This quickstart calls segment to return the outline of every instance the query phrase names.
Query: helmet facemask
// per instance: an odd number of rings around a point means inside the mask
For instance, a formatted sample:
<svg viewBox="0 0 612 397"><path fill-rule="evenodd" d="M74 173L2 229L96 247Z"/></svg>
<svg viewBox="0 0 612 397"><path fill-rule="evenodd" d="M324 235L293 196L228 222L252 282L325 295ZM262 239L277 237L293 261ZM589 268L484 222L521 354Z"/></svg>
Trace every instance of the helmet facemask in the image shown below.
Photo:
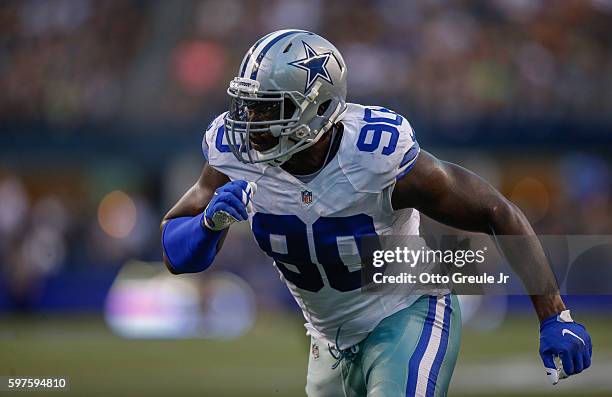
<svg viewBox="0 0 612 397"><path fill-rule="evenodd" d="M305 119L305 111L312 106L316 106L317 87L313 87L307 96L297 91L259 91L259 81L237 77L231 82L227 92L231 96L230 110L225 117L225 133L229 147L237 159L245 163L266 163L277 166L282 164L294 154L316 143L322 134L323 130L312 131ZM275 145L257 152L253 147L251 140L256 142L265 138L269 142L276 140Z"/></svg>

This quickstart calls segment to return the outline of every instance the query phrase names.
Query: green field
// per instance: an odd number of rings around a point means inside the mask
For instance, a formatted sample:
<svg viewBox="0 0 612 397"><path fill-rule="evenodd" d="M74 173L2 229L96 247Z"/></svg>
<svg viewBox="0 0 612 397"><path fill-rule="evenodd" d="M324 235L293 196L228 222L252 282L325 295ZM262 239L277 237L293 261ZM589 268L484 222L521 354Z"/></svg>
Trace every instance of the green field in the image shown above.
<svg viewBox="0 0 612 397"><path fill-rule="evenodd" d="M192 340L127 340L114 336L106 327L101 318L93 316L36 318L14 317L0 319L0 375L31 376L68 376L71 384L70 392L59 392L52 395L107 396L303 396L308 346L308 341L297 315L267 315L261 317L256 326L246 336L230 341ZM611 320L600 318L585 319L593 336L595 350L593 367L579 377L554 387L548 385L537 354L537 328L532 318L512 318L496 333L464 332L463 347L449 396L493 395L498 396L537 396L546 395L581 396L612 396L612 339L610 332ZM46 394L19 392L18 396Z"/></svg>

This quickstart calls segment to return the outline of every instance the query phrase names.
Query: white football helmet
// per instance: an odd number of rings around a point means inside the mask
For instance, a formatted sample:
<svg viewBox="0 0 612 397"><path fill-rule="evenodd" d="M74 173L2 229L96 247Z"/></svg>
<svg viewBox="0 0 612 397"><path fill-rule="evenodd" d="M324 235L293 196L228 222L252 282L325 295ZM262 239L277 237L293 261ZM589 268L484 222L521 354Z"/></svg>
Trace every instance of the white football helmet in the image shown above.
<svg viewBox="0 0 612 397"><path fill-rule="evenodd" d="M315 144L331 127L346 109L346 65L339 51L327 40L313 33L301 30L280 30L266 35L255 43L244 57L239 70L239 75L231 81L227 92L231 97L230 109L225 118L225 134L230 148L238 160L247 163L266 163L277 166L285 162L294 154ZM277 141L274 147L261 151L253 150L250 137L258 134L271 134Z"/></svg>

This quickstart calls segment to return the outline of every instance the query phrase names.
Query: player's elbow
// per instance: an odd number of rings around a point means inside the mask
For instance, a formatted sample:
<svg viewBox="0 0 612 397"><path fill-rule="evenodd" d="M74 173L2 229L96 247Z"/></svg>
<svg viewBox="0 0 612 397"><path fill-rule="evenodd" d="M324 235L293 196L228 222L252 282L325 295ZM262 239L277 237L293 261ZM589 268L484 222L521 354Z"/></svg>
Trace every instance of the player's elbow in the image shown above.
<svg viewBox="0 0 612 397"><path fill-rule="evenodd" d="M162 240L162 252L163 262L170 273L176 275L190 273L196 273L201 272L209 268L213 263L215 256L215 251L209 249L201 250L195 254L189 248L185 248L179 251L171 249L168 252L168 248Z"/></svg>
<svg viewBox="0 0 612 397"><path fill-rule="evenodd" d="M489 222L492 233L499 235L518 235L529 234L530 228L525 216L518 206L507 199L500 195L499 199L490 207L489 216Z"/></svg>
<svg viewBox="0 0 612 397"><path fill-rule="evenodd" d="M171 274L176 275L182 274L182 273L176 270L170 263L164 255L163 262L166 268Z"/></svg>
<svg viewBox="0 0 612 397"><path fill-rule="evenodd" d="M164 252L163 258L163 262L168 270L171 274L176 275L191 273L198 273L203 271L209 268L212 264L214 257L197 258L197 260L185 261L179 261L178 263L172 262L168 259L167 255Z"/></svg>
<svg viewBox="0 0 612 397"><path fill-rule="evenodd" d="M164 217L161 222L160 225L160 230L162 242L162 260L166 268L171 274L176 275L181 274L181 272L177 271L171 263L167 256L165 247L163 242L164 236L164 226L168 221L169 220Z"/></svg>
<svg viewBox="0 0 612 397"><path fill-rule="evenodd" d="M162 225L161 240L163 260L167 268L172 274L195 273L205 270L211 265L216 255L216 249L223 234L222 232L211 231L201 225L201 216L195 217L184 217L172 219Z"/></svg>

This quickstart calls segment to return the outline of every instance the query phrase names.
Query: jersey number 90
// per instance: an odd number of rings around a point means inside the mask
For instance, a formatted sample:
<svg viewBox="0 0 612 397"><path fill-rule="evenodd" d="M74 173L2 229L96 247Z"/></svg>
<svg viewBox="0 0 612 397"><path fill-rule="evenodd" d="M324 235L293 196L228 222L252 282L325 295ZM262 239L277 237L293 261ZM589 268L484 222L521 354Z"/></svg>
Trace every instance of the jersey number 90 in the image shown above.
<svg viewBox="0 0 612 397"><path fill-rule="evenodd" d="M253 232L261 249L274 259L284 278L299 288L316 293L324 287L324 282L316 264L310 258L315 257L317 262L321 265L326 275L330 287L343 292L351 291L361 287L361 270L350 271L342 260L338 244L338 238L346 237L353 238L362 258L366 256L361 247L361 238L368 236L376 236L373 220L370 216L363 214L354 215L349 217L320 217L312 226L312 240L314 244L314 254L310 251L308 239L308 226L295 215L277 215L262 213L256 213L253 218L252 225Z"/></svg>
<svg viewBox="0 0 612 397"><path fill-rule="evenodd" d="M358 150L365 152L373 152L379 148L383 133L390 133L387 145L382 149L381 153L387 156L393 153L396 149L400 134L397 127L401 125L403 121L402 117L394 112L385 108L365 108L364 115L364 121L367 123L361 128L357 143ZM374 116L373 112L377 113L378 117Z"/></svg>

